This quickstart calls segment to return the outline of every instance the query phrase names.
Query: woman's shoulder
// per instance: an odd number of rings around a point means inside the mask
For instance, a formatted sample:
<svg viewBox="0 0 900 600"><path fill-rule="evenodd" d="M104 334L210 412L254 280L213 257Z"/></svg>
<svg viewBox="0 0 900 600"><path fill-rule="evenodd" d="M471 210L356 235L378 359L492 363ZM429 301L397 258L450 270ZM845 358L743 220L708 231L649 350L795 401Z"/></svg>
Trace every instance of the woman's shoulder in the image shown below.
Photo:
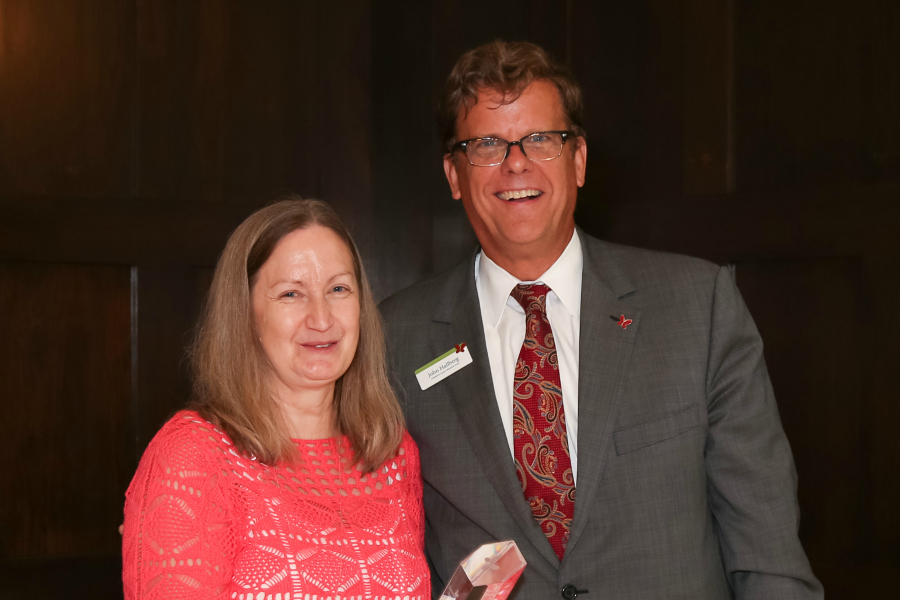
<svg viewBox="0 0 900 600"><path fill-rule="evenodd" d="M419 450L417 445L408 431L404 431L403 438L396 454L401 457L403 465L413 467L415 472L418 473L419 469Z"/></svg>
<svg viewBox="0 0 900 600"><path fill-rule="evenodd" d="M416 443L408 431L404 430L401 443L399 447L407 450L405 451L414 451L418 456L418 447Z"/></svg>
<svg viewBox="0 0 900 600"><path fill-rule="evenodd" d="M174 486L174 490L186 490L200 489L195 485L189 486L175 485L176 482L192 478L200 480L210 480L209 474L220 472L221 459L230 448L227 437L212 424L195 412L185 410L175 414L163 425L151 441L144 452L126 495L130 498L150 496L157 492ZM168 493L175 493L170 489Z"/></svg>
<svg viewBox="0 0 900 600"><path fill-rule="evenodd" d="M160 429L155 437L164 439L185 437L215 440L228 437L212 423L193 410L180 410L171 417Z"/></svg>
<svg viewBox="0 0 900 600"><path fill-rule="evenodd" d="M173 415L161 428L150 443L144 455L156 456L177 457L187 462L198 461L221 452L230 450L232 445L227 435L195 411L189 410L182 410Z"/></svg>

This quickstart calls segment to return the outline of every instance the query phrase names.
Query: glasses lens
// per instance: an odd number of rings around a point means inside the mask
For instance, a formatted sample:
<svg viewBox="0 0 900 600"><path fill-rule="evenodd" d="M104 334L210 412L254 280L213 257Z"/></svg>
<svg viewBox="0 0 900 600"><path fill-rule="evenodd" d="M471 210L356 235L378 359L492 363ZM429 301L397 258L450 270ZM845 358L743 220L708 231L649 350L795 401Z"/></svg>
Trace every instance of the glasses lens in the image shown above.
<svg viewBox="0 0 900 600"><path fill-rule="evenodd" d="M561 153L563 142L563 136L558 133L535 133L523 140L522 145L528 158L532 160L546 160L558 157Z"/></svg>
<svg viewBox="0 0 900 600"><path fill-rule="evenodd" d="M466 146L466 152L468 157L472 164L486 166L500 163L505 155L508 144L505 140L493 138L482 138L469 142Z"/></svg>

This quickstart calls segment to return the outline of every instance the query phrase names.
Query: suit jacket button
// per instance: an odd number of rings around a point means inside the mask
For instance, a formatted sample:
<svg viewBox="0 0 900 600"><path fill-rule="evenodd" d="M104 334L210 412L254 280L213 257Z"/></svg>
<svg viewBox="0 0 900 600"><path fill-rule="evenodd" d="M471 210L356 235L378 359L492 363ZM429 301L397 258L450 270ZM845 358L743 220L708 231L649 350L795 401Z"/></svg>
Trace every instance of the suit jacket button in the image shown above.
<svg viewBox="0 0 900 600"><path fill-rule="evenodd" d="M561 590L561 597L566 600L574 600L577 596L577 590L575 586L571 584L566 584Z"/></svg>

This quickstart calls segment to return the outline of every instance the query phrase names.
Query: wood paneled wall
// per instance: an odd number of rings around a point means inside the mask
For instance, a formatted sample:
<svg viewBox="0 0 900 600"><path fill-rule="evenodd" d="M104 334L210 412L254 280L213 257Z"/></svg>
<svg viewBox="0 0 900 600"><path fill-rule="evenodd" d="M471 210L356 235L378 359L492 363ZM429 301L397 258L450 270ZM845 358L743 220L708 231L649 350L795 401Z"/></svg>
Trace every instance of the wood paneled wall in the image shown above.
<svg viewBox="0 0 900 600"><path fill-rule="evenodd" d="M900 379L900 316L900 7L894 2L738 0L512 1L437 0L399 4L365 2L85 0L81 2L0 0L0 394L11 420L0 450L8 475L0 486L0 597L111 598L120 593L118 523L125 489L141 452L158 427L188 397L189 381L184 355L214 263L230 231L254 209L289 191L330 200L349 221L380 298L469 255L475 241L461 208L447 193L433 113L445 76L460 53L493 38L534 40L570 66L584 87L589 148L588 173L576 217L585 230L604 239L736 263L738 282L766 343L767 361L800 474L801 537L831 598L883 598L900 587Z"/></svg>
<svg viewBox="0 0 900 600"><path fill-rule="evenodd" d="M184 356L213 267L230 231L252 211L286 192L329 199L348 220L365 254L376 252L371 154L371 16L368 2L168 2L97 0L78 2L0 0L0 340L0 394L13 419L0 451L8 473L0 492L0 597L110 598L121 594L119 525L125 490L142 451L162 422L185 402L190 388Z"/></svg>

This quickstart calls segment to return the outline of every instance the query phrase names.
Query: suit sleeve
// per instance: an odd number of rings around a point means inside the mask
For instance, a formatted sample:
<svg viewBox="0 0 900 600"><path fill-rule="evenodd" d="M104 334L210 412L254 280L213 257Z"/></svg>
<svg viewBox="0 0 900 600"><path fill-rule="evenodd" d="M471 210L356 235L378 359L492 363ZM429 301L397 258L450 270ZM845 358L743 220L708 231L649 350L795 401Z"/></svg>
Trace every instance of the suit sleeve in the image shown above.
<svg viewBox="0 0 900 600"><path fill-rule="evenodd" d="M722 267L717 275L712 308L707 389L709 432L705 450L708 481L708 502L713 515L725 569L735 597L739 600L778 600L823 598L822 586L814 576L798 537L799 509L797 498L797 476L789 444L784 433L763 357L762 340L737 289L730 268Z"/></svg>

